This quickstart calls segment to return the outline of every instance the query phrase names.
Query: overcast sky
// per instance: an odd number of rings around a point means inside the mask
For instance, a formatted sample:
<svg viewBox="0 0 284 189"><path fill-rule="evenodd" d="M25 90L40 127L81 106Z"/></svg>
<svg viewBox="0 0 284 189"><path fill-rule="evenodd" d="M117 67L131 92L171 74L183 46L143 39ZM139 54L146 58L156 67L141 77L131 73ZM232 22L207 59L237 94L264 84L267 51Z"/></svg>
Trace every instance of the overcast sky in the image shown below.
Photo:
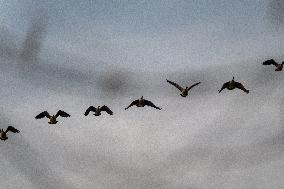
<svg viewBox="0 0 284 189"><path fill-rule="evenodd" d="M206 188L281 188L284 184L284 137L283 122L284 102L282 97L284 84L283 72L275 72L273 66L261 66L262 61L272 57L279 62L284 61L283 50L284 1L280 0L269 0L235 1L231 0L201 1L88 1L0 0L0 53L1 107L0 111L1 127L13 125L22 132L18 134L8 133L9 140L0 142L1 153L0 172L1 186L5 188L48 188L52 189L65 188L89 189L94 188L164 189L169 188L199 189ZM57 125L48 125L47 119L35 120L35 116L45 109L54 115L59 108L71 114L71 118L59 118ZM86 117L82 114L91 105L96 106L106 104L114 111L113 117L105 114L99 117L91 116ZM230 80L233 76L250 90L249 95L239 90L218 92L223 83ZM129 103L143 95L163 109L159 111L148 107L124 109ZM187 98L181 98L176 89L165 82L167 78L185 86L200 81Z"/></svg>
<svg viewBox="0 0 284 189"><path fill-rule="evenodd" d="M23 2L14 0L8 1L3 0L0 7L1 13L1 23L20 36L24 36L30 21L39 15L44 14L43 22L47 22L44 45L49 49L58 48L76 55L86 57L93 62L100 61L141 70L154 70L151 66L155 65L156 69L168 69L170 65L175 65L175 69L183 69L194 65L238 62L240 58L245 59L256 55L264 57L266 53L281 56L283 46L283 31L280 27L282 14L278 7L284 3L278 0L270 1L221 1L184 1L180 0L174 1L101 1L40 1L28 0ZM45 56L51 56L54 52L48 54L45 50Z"/></svg>

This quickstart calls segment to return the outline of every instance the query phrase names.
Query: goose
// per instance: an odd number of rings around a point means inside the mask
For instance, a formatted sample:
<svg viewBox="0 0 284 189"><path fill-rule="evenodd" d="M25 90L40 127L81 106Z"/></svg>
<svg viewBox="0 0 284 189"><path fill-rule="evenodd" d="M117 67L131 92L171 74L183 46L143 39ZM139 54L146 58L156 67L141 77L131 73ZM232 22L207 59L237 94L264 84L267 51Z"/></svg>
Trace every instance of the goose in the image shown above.
<svg viewBox="0 0 284 189"><path fill-rule="evenodd" d="M234 76L233 79L231 81L224 83L222 87L219 91L219 94L224 88L225 90L225 88L229 90L233 90L233 89L237 88L242 90L248 94L249 92L249 90L245 89L245 88L241 83L234 81Z"/></svg>
<svg viewBox="0 0 284 189"><path fill-rule="evenodd" d="M127 107L124 109L126 110L130 107L134 105L136 105L138 107L144 107L146 105L154 108L157 109L161 110L162 109L156 106L150 101L147 100L143 98L143 96L139 99L135 100Z"/></svg>
<svg viewBox="0 0 284 189"><path fill-rule="evenodd" d="M181 93L179 94L183 97L186 97L188 94L189 90L196 86L200 84L201 82L196 83L192 85L189 87L186 86L185 88L182 87L176 83L169 80L166 80L166 81L174 86L178 89L179 89Z"/></svg>
<svg viewBox="0 0 284 189"><path fill-rule="evenodd" d="M51 115L46 111L42 112L35 117L35 119L40 119L46 117L49 119L49 122L47 123L51 124L55 124L59 121L56 120L58 116L65 117L69 117L71 116L67 113L61 110L59 110L56 114L56 115L49 116Z"/></svg>
<svg viewBox="0 0 284 189"><path fill-rule="evenodd" d="M14 133L18 133L21 132L12 126L8 126L5 132L2 128L0 131L0 139L5 141L6 140L8 139L7 135L8 134L6 133L10 131Z"/></svg>
<svg viewBox="0 0 284 189"><path fill-rule="evenodd" d="M113 112L105 105L104 105L101 107L99 106L96 108L92 106L91 106L85 111L84 115L87 116L91 110L92 111L96 113L92 115L99 116L101 115L101 111L106 111L108 114L113 115Z"/></svg>
<svg viewBox="0 0 284 189"><path fill-rule="evenodd" d="M275 71L280 71L284 68L283 67L284 62L283 62L280 64L276 62L275 61L274 59L270 59L265 61L261 64L266 65L274 65L276 67Z"/></svg>

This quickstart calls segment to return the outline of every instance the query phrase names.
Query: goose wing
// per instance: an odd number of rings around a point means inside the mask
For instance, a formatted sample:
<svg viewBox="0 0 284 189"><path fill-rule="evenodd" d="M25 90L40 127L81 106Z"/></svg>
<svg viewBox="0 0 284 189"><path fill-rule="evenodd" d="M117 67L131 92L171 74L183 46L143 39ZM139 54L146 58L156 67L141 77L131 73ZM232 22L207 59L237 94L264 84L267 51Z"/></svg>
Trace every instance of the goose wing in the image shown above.
<svg viewBox="0 0 284 189"><path fill-rule="evenodd" d="M229 86L229 82L225 82L227 83L224 83L219 91L219 93L224 89L228 87Z"/></svg>
<svg viewBox="0 0 284 189"><path fill-rule="evenodd" d="M180 85L179 85L176 83L169 80L166 81L171 84L181 91L182 93L183 89Z"/></svg>
<svg viewBox="0 0 284 189"><path fill-rule="evenodd" d="M106 111L108 114L113 115L113 112L105 105L101 107L101 111Z"/></svg>
<svg viewBox="0 0 284 189"><path fill-rule="evenodd" d="M58 116L65 117L69 117L71 116L67 113L61 110L59 110L55 116L57 119Z"/></svg>
<svg viewBox="0 0 284 189"><path fill-rule="evenodd" d="M87 116L88 115L90 111L94 111L92 112L96 111L96 108L92 106L91 106L85 111L84 115Z"/></svg>
<svg viewBox="0 0 284 189"><path fill-rule="evenodd" d="M265 61L264 60L263 65L272 65L276 66L279 64L277 63L276 63L274 59L270 59Z"/></svg>
<svg viewBox="0 0 284 189"><path fill-rule="evenodd" d="M235 82L236 89L237 88L243 90L244 92L249 93L249 90L248 90L243 86L244 85L238 82Z"/></svg>
<svg viewBox="0 0 284 189"><path fill-rule="evenodd" d="M47 111L43 111L45 112L42 112L35 117L35 119L40 119L45 117L50 118L50 116L48 112Z"/></svg>
<svg viewBox="0 0 284 189"><path fill-rule="evenodd" d="M125 110L134 105L137 105L139 101L140 100L134 100L129 106L125 108Z"/></svg>
<svg viewBox="0 0 284 189"><path fill-rule="evenodd" d="M144 99L145 105L158 109L160 110L162 109L154 105L151 101L145 100Z"/></svg>
<svg viewBox="0 0 284 189"><path fill-rule="evenodd" d="M10 131L14 133L18 133L21 132L12 126L8 126L5 132L8 133L6 132Z"/></svg>
<svg viewBox="0 0 284 189"><path fill-rule="evenodd" d="M194 87L200 84L202 82L197 82L199 83L196 83L190 86L188 90L189 90Z"/></svg>

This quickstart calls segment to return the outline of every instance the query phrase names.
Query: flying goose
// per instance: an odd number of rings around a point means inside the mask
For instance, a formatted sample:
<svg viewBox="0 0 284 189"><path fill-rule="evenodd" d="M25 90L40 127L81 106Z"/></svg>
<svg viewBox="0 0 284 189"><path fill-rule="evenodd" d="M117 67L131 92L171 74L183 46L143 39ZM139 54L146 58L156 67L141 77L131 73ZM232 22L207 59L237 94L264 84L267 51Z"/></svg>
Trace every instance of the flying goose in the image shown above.
<svg viewBox="0 0 284 189"><path fill-rule="evenodd" d="M51 115L46 111L43 112L39 114L34 118L36 119L40 119L46 117L49 119L49 122L47 123L51 124L55 124L59 121L56 120L58 116L65 117L69 117L71 116L67 113L61 110L59 110L56 114L56 115L49 116Z"/></svg>
<svg viewBox="0 0 284 189"><path fill-rule="evenodd" d="M113 115L113 112L105 105L104 105L101 107L99 106L96 108L92 106L91 106L85 111L84 115L87 116L91 110L92 111L96 113L92 115L99 116L101 115L101 111L106 111L108 114Z"/></svg>
<svg viewBox="0 0 284 189"><path fill-rule="evenodd" d="M3 140L7 140L8 139L7 134L8 131L10 131L14 133L18 133L21 132L12 126L8 126L5 132L2 128L0 131L0 139Z"/></svg>
<svg viewBox="0 0 284 189"><path fill-rule="evenodd" d="M181 91L180 95L183 97L186 97L187 96L190 89L197 85L201 83L201 82L196 83L192 85L189 87L186 86L185 88L182 87L176 83L169 80L166 81L171 84Z"/></svg>
<svg viewBox="0 0 284 189"><path fill-rule="evenodd" d="M139 99L135 100L127 107L124 109L126 110L130 107L134 105L136 105L138 107L144 107L146 105L160 110L162 109L156 106L150 101L147 100L143 98L143 96Z"/></svg>
<svg viewBox="0 0 284 189"><path fill-rule="evenodd" d="M219 94L224 88L225 90L225 88L229 90L233 90L233 89L237 88L242 90L248 94L249 92L249 90L245 89L245 88L241 83L234 81L234 76L233 79L231 81L224 83L222 87L219 91Z"/></svg>
<svg viewBox="0 0 284 189"><path fill-rule="evenodd" d="M266 65L274 65L276 67L275 71L280 71L284 68L283 67L284 62L283 62L280 64L276 62L275 61L274 59L271 59L267 60L261 64Z"/></svg>

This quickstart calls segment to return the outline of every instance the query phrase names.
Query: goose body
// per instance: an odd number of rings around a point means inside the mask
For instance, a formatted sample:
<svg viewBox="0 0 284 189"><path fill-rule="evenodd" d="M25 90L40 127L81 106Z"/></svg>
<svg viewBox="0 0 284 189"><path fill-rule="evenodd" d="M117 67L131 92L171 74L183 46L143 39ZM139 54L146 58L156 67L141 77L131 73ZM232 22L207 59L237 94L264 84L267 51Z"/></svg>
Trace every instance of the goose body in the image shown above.
<svg viewBox="0 0 284 189"><path fill-rule="evenodd" d="M52 124L56 124L58 122L55 115L52 115L51 117L50 115L49 122L47 123Z"/></svg>
<svg viewBox="0 0 284 189"><path fill-rule="evenodd" d="M134 106L140 107L149 106L154 108L157 109L161 110L161 108L160 108L155 105L150 101L143 98L143 96L139 99L135 100L127 107L124 109L126 110L130 107L136 105Z"/></svg>
<svg viewBox="0 0 284 189"><path fill-rule="evenodd" d="M99 106L96 108L92 106L91 106L85 111L84 115L86 116L88 115L90 111L92 111L95 113L92 115L99 116L100 116L102 111L104 111L110 115L113 115L113 112L105 105L101 106L103 107Z"/></svg>
<svg viewBox="0 0 284 189"><path fill-rule="evenodd" d="M5 141L6 140L8 139L7 134L7 132L12 131L10 132L17 133L21 132L12 126L8 126L6 130L4 131L2 128L0 131L0 139Z"/></svg>
<svg viewBox="0 0 284 189"><path fill-rule="evenodd" d="M96 110L93 115L98 116L102 115L101 114L101 109L99 105L97 109L96 107Z"/></svg>
<svg viewBox="0 0 284 189"><path fill-rule="evenodd" d="M137 105L135 106L140 107L144 107L145 105L145 101L143 97L141 97L138 101Z"/></svg>
<svg viewBox="0 0 284 189"><path fill-rule="evenodd" d="M6 136L6 131L5 133L3 129L1 129L0 134L0 138L1 140L5 140L8 139L7 134Z"/></svg>
<svg viewBox="0 0 284 189"><path fill-rule="evenodd" d="M187 87L181 91L180 95L183 97L184 97L188 96L188 92Z"/></svg>
<svg viewBox="0 0 284 189"><path fill-rule="evenodd" d="M274 65L276 67L275 71L282 71L284 63L283 61L281 64L277 63L274 59L270 59L265 61L261 64L266 65Z"/></svg>
<svg viewBox="0 0 284 189"><path fill-rule="evenodd" d="M235 82L233 80L229 82L228 85L227 89L230 90L232 90L236 88Z"/></svg>
<svg viewBox="0 0 284 189"><path fill-rule="evenodd" d="M35 117L35 119L40 119L45 117L49 119L49 122L47 123L52 124L56 124L58 122L57 119L59 116L64 117L69 117L71 116L67 113L61 110L60 110L55 114L57 115L51 115L46 111L42 112Z"/></svg>
<svg viewBox="0 0 284 189"><path fill-rule="evenodd" d="M230 81L223 84L221 89L219 90L219 94L222 90L226 89L231 90L233 90L237 88L244 91L244 92L248 94L249 93L249 89L248 91L241 83L235 81L233 76L233 79Z"/></svg>
<svg viewBox="0 0 284 189"><path fill-rule="evenodd" d="M181 94L180 92L180 96L184 97L188 96L189 90L196 86L197 84L198 86L201 82L196 83L192 85L189 87L186 86L185 88L182 87L176 83L169 80L166 80L167 82L174 86L179 90L180 90Z"/></svg>

